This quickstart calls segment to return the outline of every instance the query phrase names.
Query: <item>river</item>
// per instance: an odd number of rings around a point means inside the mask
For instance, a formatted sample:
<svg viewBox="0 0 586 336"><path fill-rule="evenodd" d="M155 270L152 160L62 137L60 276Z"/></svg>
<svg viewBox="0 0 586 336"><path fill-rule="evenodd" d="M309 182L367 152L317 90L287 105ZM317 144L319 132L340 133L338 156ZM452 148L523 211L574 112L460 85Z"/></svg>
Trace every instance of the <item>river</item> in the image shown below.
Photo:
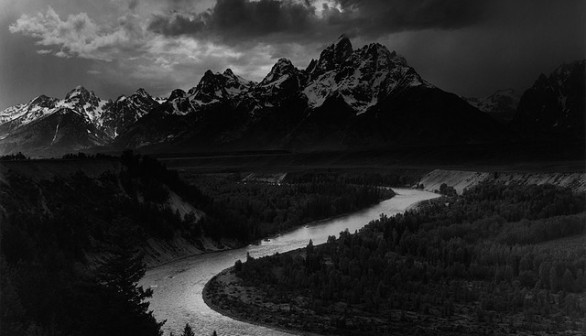
<svg viewBox="0 0 586 336"><path fill-rule="evenodd" d="M328 236L338 236L341 231L348 229L352 232L359 229L372 220L379 218L380 214L392 215L403 212L410 206L420 201L438 197L439 195L424 191L409 189L393 189L397 195L370 208L348 215L321 222L317 225L301 227L282 235L261 242L257 245L250 245L244 248L200 255L183 259L148 270L140 284L146 288L153 288L154 294L150 301L150 307L158 321L167 320L163 328L165 336L171 331L179 335L186 323L190 324L197 335L210 335L215 329L220 336L227 336L291 335L286 333L234 320L218 313L209 308L202 299L202 291L206 283L215 275L227 268L233 266L236 260L244 260L248 251L253 258L285 252L303 247L312 239L314 244L326 243Z"/></svg>

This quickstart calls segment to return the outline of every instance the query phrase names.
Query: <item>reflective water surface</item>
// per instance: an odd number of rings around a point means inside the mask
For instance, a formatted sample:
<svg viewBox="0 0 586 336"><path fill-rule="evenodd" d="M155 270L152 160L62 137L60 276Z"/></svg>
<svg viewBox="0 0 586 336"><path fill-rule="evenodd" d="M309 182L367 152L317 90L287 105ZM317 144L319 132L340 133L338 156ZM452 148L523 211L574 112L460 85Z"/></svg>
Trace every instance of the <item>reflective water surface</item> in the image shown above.
<svg viewBox="0 0 586 336"><path fill-rule="evenodd" d="M327 237L333 235L338 236L341 231L348 229L352 232L359 229L372 220L378 218L382 213L391 215L405 211L411 205L420 201L438 197L438 195L428 192L409 189L394 189L398 195L389 200L380 203L368 209L345 216L321 222L317 225L306 226L262 242L258 245L252 245L239 249L190 257L149 270L141 282L143 286L153 288L154 292L150 306L157 320L168 320L164 326L165 336L171 331L178 334L188 322L192 326L197 335L210 335L214 329L222 336L229 335L289 335L289 334L231 319L211 310L202 300L202 288L214 275L233 265L237 259L244 260L248 251L252 257L271 255L277 252L281 253L306 246L311 238L316 245L327 241Z"/></svg>

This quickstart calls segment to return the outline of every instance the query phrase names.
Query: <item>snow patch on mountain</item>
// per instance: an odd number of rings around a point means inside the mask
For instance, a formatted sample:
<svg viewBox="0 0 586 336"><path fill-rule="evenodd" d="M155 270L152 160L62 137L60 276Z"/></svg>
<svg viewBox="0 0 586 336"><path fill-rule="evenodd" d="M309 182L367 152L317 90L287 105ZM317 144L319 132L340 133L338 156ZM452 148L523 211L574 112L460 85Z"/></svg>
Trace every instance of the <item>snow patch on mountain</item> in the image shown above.
<svg viewBox="0 0 586 336"><path fill-rule="evenodd" d="M393 92L403 88L419 86L433 87L425 81L407 64L405 59L395 52L391 52L383 45L376 43L368 45L356 50L352 50L352 46L347 37L343 36L335 43L322 52L318 61L313 61L308 68L310 82L303 91L308 100L309 105L314 108L320 107L329 97L340 96L358 115L363 113Z"/></svg>
<svg viewBox="0 0 586 336"><path fill-rule="evenodd" d="M22 117L27 111L24 107L27 105L25 104L20 104L13 106L9 107L2 111L0 111L0 123L3 123L11 121L18 118Z"/></svg>
<svg viewBox="0 0 586 336"><path fill-rule="evenodd" d="M215 73L210 70L206 71L204 75L196 87L194 87L187 92L187 98L193 110L197 110L208 105L212 105L221 102L228 101L240 95L250 89L254 83L234 74L231 69L227 69L222 73ZM181 111L181 114L189 113L191 111Z"/></svg>
<svg viewBox="0 0 586 336"><path fill-rule="evenodd" d="M64 113L75 113L83 117L87 124L103 131L111 137L117 136L120 125L135 122L150 111L157 103L144 89L140 89L130 97L122 96L114 102L97 97L94 93L81 86L78 86L66 94L65 98L61 100L43 95L37 97L26 104L22 104L10 107L0 112L0 127L4 125L10 132L59 112Z"/></svg>

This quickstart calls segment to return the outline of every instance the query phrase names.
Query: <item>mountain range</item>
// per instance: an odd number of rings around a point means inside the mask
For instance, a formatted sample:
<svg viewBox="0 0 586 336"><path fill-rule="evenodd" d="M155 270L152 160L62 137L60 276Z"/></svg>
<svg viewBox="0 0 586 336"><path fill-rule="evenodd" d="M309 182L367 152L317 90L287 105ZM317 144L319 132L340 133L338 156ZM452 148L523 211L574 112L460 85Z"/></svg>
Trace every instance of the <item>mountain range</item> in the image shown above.
<svg viewBox="0 0 586 336"><path fill-rule="evenodd" d="M503 123L509 123L514 118L521 96L521 94L513 89L506 89L502 90L498 90L489 96L481 98L464 98L469 104L486 113L497 120Z"/></svg>
<svg viewBox="0 0 586 336"><path fill-rule="evenodd" d="M573 136L583 136L584 100L584 62L563 66L548 77L544 75L520 98L519 109L515 114L516 95L508 90L481 100L465 99L444 91L426 81L398 54L375 42L355 50L349 39L344 35L326 48L304 69L297 68L288 59L280 58L261 82L247 81L229 69L221 73L207 70L197 85L187 91L176 89L165 99L152 97L143 88L128 96L120 96L114 101L101 99L84 87L77 87L60 100L42 95L27 103L14 106L0 112L0 154L21 152L36 156L49 156L90 149L119 150L129 148L150 152L175 152L276 149L290 149L299 151L381 149L393 146L471 144L509 141L517 135L502 123L512 120L511 124L530 135L532 129L546 132L549 128L572 129Z"/></svg>

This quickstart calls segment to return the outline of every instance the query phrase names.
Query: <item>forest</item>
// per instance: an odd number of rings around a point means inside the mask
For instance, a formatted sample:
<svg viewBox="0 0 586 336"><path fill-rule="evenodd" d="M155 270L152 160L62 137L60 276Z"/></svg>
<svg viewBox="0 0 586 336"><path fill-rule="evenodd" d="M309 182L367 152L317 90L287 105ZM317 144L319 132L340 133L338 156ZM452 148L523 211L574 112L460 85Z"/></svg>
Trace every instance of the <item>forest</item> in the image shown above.
<svg viewBox="0 0 586 336"><path fill-rule="evenodd" d="M302 251L257 259L250 258L244 263L236 263L235 271L244 288L261 290L263 301L282 308L267 312L283 325L289 324L299 330L336 335L427 334L533 334L542 332L578 334L586 332L586 249L584 238L586 228L585 197L551 185L509 186L486 183L465 191L462 196L448 196L428 202L418 210L391 217L384 216L370 223L357 234L342 232L339 238L331 237L325 245L315 246L311 243ZM253 310L233 298L225 297L226 302L240 309Z"/></svg>
<svg viewBox="0 0 586 336"><path fill-rule="evenodd" d="M276 186L260 184L240 184L233 178L219 180L202 177L205 182L201 187L185 182L176 171L170 170L157 160L126 151L120 158L97 155L73 154L56 160L115 160L121 162L119 171L107 171L96 177L91 177L81 171L67 176L56 176L51 179L40 179L5 168L0 177L0 267L1 326L3 335L160 335L163 321L156 321L145 302L153 291L137 286L145 271L140 248L148 238L169 241L178 234L197 245L200 237L229 238L241 245L294 226L368 206L393 195L391 191L372 186L347 186L341 183L316 180L309 182ZM199 221L194 214L182 215L170 207L169 198L172 192L206 214ZM5 160L26 160L26 165L38 163L19 156Z"/></svg>
<svg viewBox="0 0 586 336"><path fill-rule="evenodd" d="M243 183L241 173L229 174L189 175L187 180L211 198L213 202L208 209L219 219L203 223L209 235L213 237L229 237L236 234L236 238L253 241L293 228L300 225L365 208L393 196L394 192L390 189L372 185L349 184L344 181L334 180L326 176L316 174L310 179L287 181L279 185L266 183Z"/></svg>

